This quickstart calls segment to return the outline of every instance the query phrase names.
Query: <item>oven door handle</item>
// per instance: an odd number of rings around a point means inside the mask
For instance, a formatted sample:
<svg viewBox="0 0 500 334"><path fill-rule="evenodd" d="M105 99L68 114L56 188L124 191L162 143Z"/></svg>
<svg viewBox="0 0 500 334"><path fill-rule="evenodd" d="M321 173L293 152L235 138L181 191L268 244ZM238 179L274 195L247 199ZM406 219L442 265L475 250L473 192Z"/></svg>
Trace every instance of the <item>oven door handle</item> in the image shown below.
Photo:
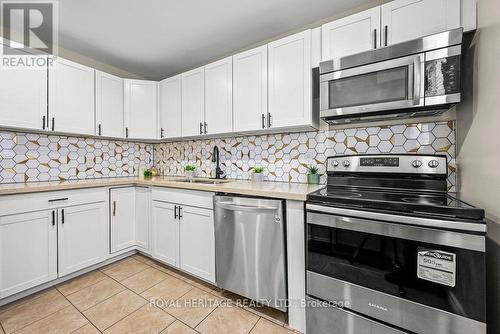
<svg viewBox="0 0 500 334"><path fill-rule="evenodd" d="M307 204L306 207L308 211L307 216L307 225L317 225L359 232L379 235L447 246L472 250L481 252L485 252L485 240L484 236L463 233L419 226L406 225L396 222L378 221L373 218L364 219L355 216L338 215L334 213L315 213L322 209L328 209L337 210L337 208L327 208L315 205ZM356 216L363 211L346 210L355 212ZM408 218L401 215L401 219Z"/></svg>

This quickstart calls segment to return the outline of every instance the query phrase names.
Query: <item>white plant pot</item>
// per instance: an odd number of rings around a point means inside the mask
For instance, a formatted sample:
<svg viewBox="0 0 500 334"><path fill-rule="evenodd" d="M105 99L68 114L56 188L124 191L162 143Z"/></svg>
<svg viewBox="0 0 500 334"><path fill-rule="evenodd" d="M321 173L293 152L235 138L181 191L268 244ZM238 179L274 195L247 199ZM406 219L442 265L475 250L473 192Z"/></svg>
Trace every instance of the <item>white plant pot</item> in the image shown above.
<svg viewBox="0 0 500 334"><path fill-rule="evenodd" d="M185 171L186 177L191 178L192 178L196 177L196 171Z"/></svg>
<svg viewBox="0 0 500 334"><path fill-rule="evenodd" d="M265 175L262 173L253 173L252 176L252 181L255 182L264 182L265 180Z"/></svg>

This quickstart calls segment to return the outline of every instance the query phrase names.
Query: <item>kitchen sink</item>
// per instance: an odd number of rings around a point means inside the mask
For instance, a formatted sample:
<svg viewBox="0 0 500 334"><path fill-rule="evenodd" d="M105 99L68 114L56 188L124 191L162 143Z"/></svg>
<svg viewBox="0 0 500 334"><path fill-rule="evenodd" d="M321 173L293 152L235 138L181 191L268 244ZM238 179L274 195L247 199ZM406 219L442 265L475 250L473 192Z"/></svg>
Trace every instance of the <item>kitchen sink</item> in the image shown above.
<svg viewBox="0 0 500 334"><path fill-rule="evenodd" d="M176 181L177 182L189 183L204 184L212 184L214 185L226 183L230 182L229 180L213 179L185 179Z"/></svg>

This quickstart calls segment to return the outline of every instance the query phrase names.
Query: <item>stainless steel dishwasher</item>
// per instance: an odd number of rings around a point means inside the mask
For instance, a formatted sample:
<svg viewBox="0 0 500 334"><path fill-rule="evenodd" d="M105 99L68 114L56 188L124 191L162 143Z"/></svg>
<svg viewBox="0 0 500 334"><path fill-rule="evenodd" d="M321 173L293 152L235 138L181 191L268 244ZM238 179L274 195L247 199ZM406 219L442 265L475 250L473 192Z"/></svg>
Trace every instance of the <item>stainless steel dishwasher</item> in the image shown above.
<svg viewBox="0 0 500 334"><path fill-rule="evenodd" d="M243 296L263 303L274 308L285 311L287 294L285 250L285 224L283 214L283 202L279 200L271 200L255 198L226 196L218 195L215 199L215 228L216 250L216 279L219 287Z"/></svg>

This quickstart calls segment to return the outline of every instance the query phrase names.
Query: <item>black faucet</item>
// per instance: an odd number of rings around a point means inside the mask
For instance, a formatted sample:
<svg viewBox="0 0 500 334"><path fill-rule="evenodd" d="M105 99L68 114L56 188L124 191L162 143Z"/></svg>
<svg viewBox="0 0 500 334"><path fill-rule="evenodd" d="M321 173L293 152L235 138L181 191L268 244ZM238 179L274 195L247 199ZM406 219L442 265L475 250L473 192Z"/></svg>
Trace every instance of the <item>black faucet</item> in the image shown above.
<svg viewBox="0 0 500 334"><path fill-rule="evenodd" d="M214 162L216 163L215 176L216 179L221 179L225 178L225 177L224 173L220 167L219 162L220 164L219 149L217 146L214 146L212 158L212 162Z"/></svg>

